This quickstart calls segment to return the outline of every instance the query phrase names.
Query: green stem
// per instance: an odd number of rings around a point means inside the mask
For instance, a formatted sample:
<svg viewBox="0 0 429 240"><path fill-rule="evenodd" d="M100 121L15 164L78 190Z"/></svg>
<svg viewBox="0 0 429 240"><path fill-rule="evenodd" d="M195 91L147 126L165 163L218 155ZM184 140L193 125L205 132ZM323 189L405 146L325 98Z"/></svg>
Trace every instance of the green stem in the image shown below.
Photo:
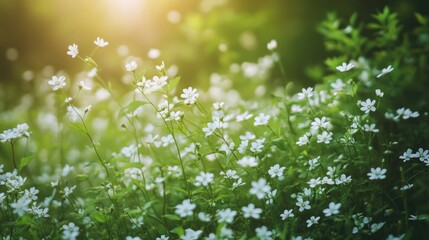
<svg viewBox="0 0 429 240"><path fill-rule="evenodd" d="M15 157L14 149L14 145L12 141L12 140L10 141L12 153L12 161L13 159L14 168L17 169L17 167Z"/></svg>

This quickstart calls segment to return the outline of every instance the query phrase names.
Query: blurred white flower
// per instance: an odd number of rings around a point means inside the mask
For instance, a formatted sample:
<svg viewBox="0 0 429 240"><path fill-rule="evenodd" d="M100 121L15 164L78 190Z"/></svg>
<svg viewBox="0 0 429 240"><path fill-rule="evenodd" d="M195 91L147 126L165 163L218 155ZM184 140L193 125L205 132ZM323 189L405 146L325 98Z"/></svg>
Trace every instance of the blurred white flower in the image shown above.
<svg viewBox="0 0 429 240"><path fill-rule="evenodd" d="M94 39L94 44L98 46L99 47L106 47L109 43L103 40L105 39L98 37L97 37L95 41Z"/></svg>
<svg viewBox="0 0 429 240"><path fill-rule="evenodd" d="M73 58L75 58L78 54L78 46L75 44L71 44L73 45L69 45L68 48L69 51L67 51L67 54L71 56Z"/></svg>

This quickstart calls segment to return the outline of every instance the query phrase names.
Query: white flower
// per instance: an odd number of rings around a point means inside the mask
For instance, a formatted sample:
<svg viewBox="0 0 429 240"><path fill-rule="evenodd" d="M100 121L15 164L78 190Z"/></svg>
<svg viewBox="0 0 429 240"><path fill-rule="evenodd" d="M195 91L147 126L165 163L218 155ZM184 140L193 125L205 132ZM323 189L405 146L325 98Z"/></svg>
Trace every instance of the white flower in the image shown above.
<svg viewBox="0 0 429 240"><path fill-rule="evenodd" d="M366 113L369 113L371 111L375 112L376 110L375 106L376 102L376 100L372 100L368 98L364 103L364 101L360 101L361 108L359 109L362 111Z"/></svg>
<svg viewBox="0 0 429 240"><path fill-rule="evenodd" d="M162 236L156 238L156 240L169 240L169 237L164 235L160 235Z"/></svg>
<svg viewBox="0 0 429 240"><path fill-rule="evenodd" d="M321 129L326 129L330 127L330 123L326 117L319 118L317 116L311 124L312 126L311 128L316 130Z"/></svg>
<svg viewBox="0 0 429 240"><path fill-rule="evenodd" d="M243 158L238 161L237 160L237 165L238 164L243 167L254 167L258 166L258 159L252 156L244 156Z"/></svg>
<svg viewBox="0 0 429 240"><path fill-rule="evenodd" d="M93 67L95 68L92 68L88 73L87 71L87 76L88 78L92 78L96 76L97 74L97 68Z"/></svg>
<svg viewBox="0 0 429 240"><path fill-rule="evenodd" d="M383 76L388 73L389 73L395 69L390 65L386 68L383 68L380 74L377 75L377 78L379 78Z"/></svg>
<svg viewBox="0 0 429 240"><path fill-rule="evenodd" d="M285 169L285 167L280 167L280 165L278 164L275 165L270 167L270 170L269 168L268 173L271 177L272 178L276 178L276 176L279 180L283 179L283 172Z"/></svg>
<svg viewBox="0 0 429 240"><path fill-rule="evenodd" d="M344 62L343 61L342 65L336 67L337 70L341 72L345 72L350 70L351 69L355 67L353 63L348 63L348 64Z"/></svg>
<svg viewBox="0 0 429 240"><path fill-rule="evenodd" d="M271 41L267 43L267 49L271 51L272 51L277 48L277 41L275 40L271 40Z"/></svg>
<svg viewBox="0 0 429 240"><path fill-rule="evenodd" d="M73 58L75 58L78 54L78 46L75 44L70 45L68 47L69 51L67 51L67 54L71 56Z"/></svg>
<svg viewBox="0 0 429 240"><path fill-rule="evenodd" d="M379 223L375 223L371 225L371 233L375 233L376 232L384 226L385 222L381 222Z"/></svg>
<svg viewBox="0 0 429 240"><path fill-rule="evenodd" d="M391 234L389 234L386 240L402 240L405 236L405 234L403 234L397 237Z"/></svg>
<svg viewBox="0 0 429 240"><path fill-rule="evenodd" d="M158 71L161 71L165 69L165 64L163 60L161 63L161 65L157 65L156 68Z"/></svg>
<svg viewBox="0 0 429 240"><path fill-rule="evenodd" d="M339 213L339 210L341 206L341 203L336 203L332 202L329 204L329 208L323 210L323 214L324 213L326 217L328 217L332 215L335 215Z"/></svg>
<svg viewBox="0 0 429 240"><path fill-rule="evenodd" d="M11 208L13 208L13 213L15 213L19 215L19 216L23 216L24 214L30 210L28 206L31 202L31 199L30 199L25 196L23 196L16 201L10 204Z"/></svg>
<svg viewBox="0 0 429 240"><path fill-rule="evenodd" d="M182 203L175 206L176 209L175 212L177 214L181 217L183 218L184 217L191 216L193 213L194 208L195 210L196 204L190 203L192 202L188 199L186 199L182 201Z"/></svg>
<svg viewBox="0 0 429 240"><path fill-rule="evenodd" d="M125 67L128 72L131 72L135 70L136 68L137 70L137 62L133 60L134 61L131 61L125 64Z"/></svg>
<svg viewBox="0 0 429 240"><path fill-rule="evenodd" d="M142 226L143 226L144 222L143 221L143 216L138 216L140 217L131 218L130 220L132 224L132 227L133 229L138 228Z"/></svg>
<svg viewBox="0 0 429 240"><path fill-rule="evenodd" d="M266 184L266 180L263 178L261 178L257 181L259 182L252 181L251 186L252 184L252 187L249 192L251 193L249 194L256 195L257 199L262 199L269 193L270 193L271 188L270 186Z"/></svg>
<svg viewBox="0 0 429 240"><path fill-rule="evenodd" d="M214 174L209 172L201 172L199 176L196 177L195 186L209 186L207 185L213 182Z"/></svg>
<svg viewBox="0 0 429 240"><path fill-rule="evenodd" d="M261 139L258 139L255 141L251 143L250 151L254 153L260 153L262 150L264 146L265 138Z"/></svg>
<svg viewBox="0 0 429 240"><path fill-rule="evenodd" d="M314 224L318 224L318 220L321 218L318 216L317 217L311 216L310 219L306 220L307 226L308 227L310 227Z"/></svg>
<svg viewBox="0 0 429 240"><path fill-rule="evenodd" d="M183 94L182 92L181 96L184 100L184 103L188 105L192 105L196 103L197 99L199 96L198 92L197 94L197 89L191 88L193 87L188 87L187 89L183 89Z"/></svg>
<svg viewBox="0 0 429 240"><path fill-rule="evenodd" d="M300 213L301 212L305 210L306 209L311 209L311 207L309 203L309 201L304 201L302 197L300 195L298 198L297 196L297 201L296 206L300 207L299 208Z"/></svg>
<svg viewBox="0 0 429 240"><path fill-rule="evenodd" d="M69 103L74 99L72 97L68 97L65 99L65 103Z"/></svg>
<svg viewBox="0 0 429 240"><path fill-rule="evenodd" d="M307 134L306 134L302 136L301 136L296 143L297 145L302 146L307 144L310 143L309 139Z"/></svg>
<svg viewBox="0 0 429 240"><path fill-rule="evenodd" d="M242 121L247 120L253 117L253 114L248 113L248 111L245 111L244 113L237 115L236 120L237 122L241 122Z"/></svg>
<svg viewBox="0 0 429 240"><path fill-rule="evenodd" d="M329 144L332 139L332 137L333 133L331 132L323 131L322 134L318 134L317 137L317 143L322 143Z"/></svg>
<svg viewBox="0 0 429 240"><path fill-rule="evenodd" d="M217 213L218 223L224 223L222 222L228 223L232 223L234 220L235 215L236 217L237 212L234 210L232 210L229 208L221 210L220 209Z"/></svg>
<svg viewBox="0 0 429 240"><path fill-rule="evenodd" d="M370 124L372 125L364 124L363 129L364 127L364 131L368 132L372 132L376 133L379 132L379 129L377 129L375 124L374 123Z"/></svg>
<svg viewBox="0 0 429 240"><path fill-rule="evenodd" d="M137 236L136 237L128 236L127 236L125 240L141 240L141 238Z"/></svg>
<svg viewBox="0 0 429 240"><path fill-rule="evenodd" d="M250 218L259 219L260 217L261 212L262 214L262 209L258 208L255 208L255 205L252 203L251 203L247 206L242 207L243 215L246 218Z"/></svg>
<svg viewBox="0 0 429 240"><path fill-rule="evenodd" d="M86 90L90 90L93 88L89 85L86 85L84 81L80 81L79 88Z"/></svg>
<svg viewBox="0 0 429 240"><path fill-rule="evenodd" d="M257 236L259 240L272 240L273 238L271 237L273 234L271 230L270 232L266 226L261 226L263 227L259 227L255 229L256 233L256 237Z"/></svg>
<svg viewBox="0 0 429 240"><path fill-rule="evenodd" d="M341 79L337 79L335 82L331 83L331 88L332 86L333 90L337 92L340 91L346 86Z"/></svg>
<svg viewBox="0 0 429 240"><path fill-rule="evenodd" d="M303 91L297 94L298 98L299 99L303 99L308 98L312 96L313 96L313 88L311 87L306 88L308 89L303 88L302 90Z"/></svg>
<svg viewBox="0 0 429 240"><path fill-rule="evenodd" d="M263 113L260 113L256 118L255 116L254 126L264 125L268 125L268 122L270 118L270 115L267 115Z"/></svg>
<svg viewBox="0 0 429 240"><path fill-rule="evenodd" d="M281 220L284 220L288 218L294 217L293 210L293 209L286 209L281 215L280 213L280 217L283 219Z"/></svg>
<svg viewBox="0 0 429 240"><path fill-rule="evenodd" d="M97 37L95 41L94 39L94 44L98 46L99 47L106 47L109 43L103 40L105 39L98 37Z"/></svg>
<svg viewBox="0 0 429 240"><path fill-rule="evenodd" d="M419 160L423 162L429 160L429 150L424 150L423 148L419 148L417 152L414 154L414 158L418 158Z"/></svg>
<svg viewBox="0 0 429 240"><path fill-rule="evenodd" d="M384 91L383 93L380 89L376 89L375 92L376 96L380 97L380 98L384 96Z"/></svg>
<svg viewBox="0 0 429 240"><path fill-rule="evenodd" d="M370 170L371 172L367 174L370 180L384 179L386 178L385 174L387 171L387 169L383 169L379 167L375 168L371 168Z"/></svg>
<svg viewBox="0 0 429 240"><path fill-rule="evenodd" d="M76 187L76 185L73 186L69 188L68 186L64 187L64 197L66 198L70 195L72 194Z"/></svg>
<svg viewBox="0 0 429 240"><path fill-rule="evenodd" d="M198 215L198 217L201 221L206 222L210 222L210 219L211 221L210 215L204 212L199 212Z"/></svg>
<svg viewBox="0 0 429 240"><path fill-rule="evenodd" d="M198 230L196 231L192 229L188 228L189 229L185 229L185 235L181 236L181 240L196 240L198 239L202 232L202 230Z"/></svg>
<svg viewBox="0 0 429 240"><path fill-rule="evenodd" d="M53 91L58 91L56 90L61 89L65 87L66 86L65 77L63 76L58 76L60 77L54 76L48 82L49 85L53 87Z"/></svg>
<svg viewBox="0 0 429 240"><path fill-rule="evenodd" d="M74 224L76 223L71 222L67 225L63 225L62 227L63 231L62 238L64 240L75 240L79 234L79 227Z"/></svg>

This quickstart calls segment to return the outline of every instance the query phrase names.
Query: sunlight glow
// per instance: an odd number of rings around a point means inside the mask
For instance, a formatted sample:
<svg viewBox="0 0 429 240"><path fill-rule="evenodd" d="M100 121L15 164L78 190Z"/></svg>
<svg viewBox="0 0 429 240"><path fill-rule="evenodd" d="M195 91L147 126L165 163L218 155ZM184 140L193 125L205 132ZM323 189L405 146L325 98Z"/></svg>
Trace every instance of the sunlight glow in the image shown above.
<svg viewBox="0 0 429 240"><path fill-rule="evenodd" d="M138 19L142 17L144 13L144 6L146 2L145 0L107 0L103 2L107 6L108 13L111 18L110 20L117 23L126 25L131 24L138 21Z"/></svg>

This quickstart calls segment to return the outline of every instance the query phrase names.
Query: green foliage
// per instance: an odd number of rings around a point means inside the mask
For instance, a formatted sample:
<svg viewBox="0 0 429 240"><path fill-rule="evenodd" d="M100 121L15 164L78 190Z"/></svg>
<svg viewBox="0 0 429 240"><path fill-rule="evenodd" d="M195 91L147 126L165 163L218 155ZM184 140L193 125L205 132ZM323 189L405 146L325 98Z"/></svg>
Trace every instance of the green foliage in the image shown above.
<svg viewBox="0 0 429 240"><path fill-rule="evenodd" d="M35 106L36 117L27 119L28 124L4 131L1 136L2 164L0 170L0 237L16 239L22 237L34 239L124 239L138 236L142 239L203 239L294 239L298 237L317 239L365 239L420 238L426 234L428 221L427 182L429 159L427 143L429 139L428 103L422 89L427 84L428 18L417 13L418 28L408 30L401 27L397 15L386 7L367 24L359 21L356 13L345 22L331 12L318 28L326 39L325 47L333 53L321 66L310 68L307 73L316 81L317 85L297 91L292 82L266 95L264 82L275 63L284 72L276 48L271 46L269 55L262 57L255 63L247 62L231 73L212 75L209 89L178 89L180 77L171 74L163 64L157 67L154 75L138 66L128 69L123 78L129 89L125 94L119 91L103 72L98 72L93 81L99 83L90 89L74 85L68 78L64 86L59 82L36 81L55 89L53 93L43 88L32 94L36 102L50 102L45 106ZM78 57L85 65L85 71L98 66L93 50L90 57ZM202 27L197 15L186 19L196 30Z"/></svg>

